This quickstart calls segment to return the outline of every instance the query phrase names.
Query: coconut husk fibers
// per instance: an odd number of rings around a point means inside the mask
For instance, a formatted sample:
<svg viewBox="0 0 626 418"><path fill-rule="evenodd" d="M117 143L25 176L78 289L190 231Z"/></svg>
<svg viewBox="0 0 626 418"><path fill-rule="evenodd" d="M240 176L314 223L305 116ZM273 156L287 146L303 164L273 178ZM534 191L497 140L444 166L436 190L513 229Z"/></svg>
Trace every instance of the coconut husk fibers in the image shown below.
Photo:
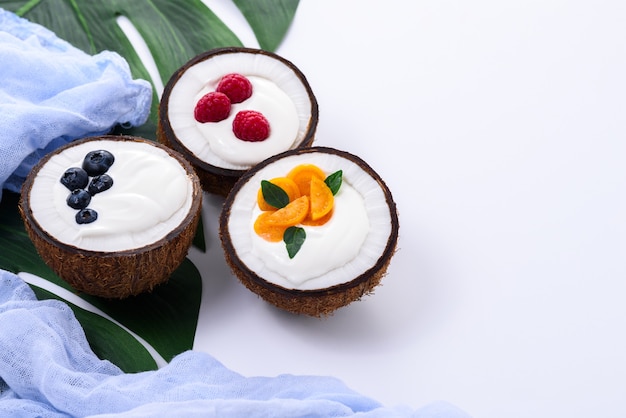
<svg viewBox="0 0 626 418"><path fill-rule="evenodd" d="M185 147L182 141L176 135L170 124L168 114L170 94L175 85L187 69L196 64L221 54L239 53L262 54L273 58L283 63L293 71L294 75L298 77L306 90L311 104L311 115L305 136L297 146L297 148L311 147L314 139L319 117L319 112L317 100L305 76L292 62L274 53L258 49L238 47L227 47L209 50L194 57L177 70L169 79L164 89L158 110L157 135L157 140L184 155L191 163L199 176L202 186L205 191L225 197L233 187L236 182L247 170L228 169L212 165L201 160Z"/></svg>
<svg viewBox="0 0 626 418"><path fill-rule="evenodd" d="M226 199L220 216L219 233L226 260L231 269L238 279L250 290L271 304L283 310L296 314L300 314L316 317L325 317L330 315L335 311L373 292L374 288L380 284L382 279L386 275L387 269L396 250L399 230L399 222L396 206L389 189L377 173L364 161L358 157L347 152L325 147L311 147L311 148L291 150L272 157L256 166L240 178ZM355 163L376 180L383 191L390 211L392 227L385 249L375 264L361 275L341 284L323 289L309 290L288 289L269 282L259 276L246 265L239 257L229 237L228 224L231 209L236 195L239 190L258 170L285 156L315 152L323 152L339 155Z"/></svg>
<svg viewBox="0 0 626 418"><path fill-rule="evenodd" d="M74 289L91 295L115 299L120 299L150 291L156 286L167 281L176 268L180 266L187 254L193 240L199 220L202 200L202 191L199 180L190 164L178 153L158 143L134 137L105 135L73 142L44 157L33 169L23 185L19 205L19 210L28 234L41 258L55 273L70 284ZM103 252L86 250L62 243L47 233L34 219L29 203L29 195L38 171L53 155L81 142L102 140L101 139L124 141L142 141L163 149L183 166L192 182L192 204L189 213L182 223L161 240L140 248L116 252Z"/></svg>

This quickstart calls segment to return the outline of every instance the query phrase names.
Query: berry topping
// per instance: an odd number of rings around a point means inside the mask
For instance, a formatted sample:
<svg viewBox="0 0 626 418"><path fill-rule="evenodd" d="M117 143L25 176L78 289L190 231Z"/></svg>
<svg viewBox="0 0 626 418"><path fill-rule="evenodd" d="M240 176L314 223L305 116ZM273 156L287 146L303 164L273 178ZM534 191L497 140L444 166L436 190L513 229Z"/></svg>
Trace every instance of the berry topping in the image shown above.
<svg viewBox="0 0 626 418"><path fill-rule="evenodd" d="M86 190L82 189L75 189L67 197L66 201L69 206L74 209L82 209L87 207L91 200L91 196Z"/></svg>
<svg viewBox="0 0 626 418"><path fill-rule="evenodd" d="M93 176L99 175L104 173L111 167L114 162L114 156L109 152L105 150L95 150L97 151L92 151L87 154L83 162L82 168L86 171L88 175Z"/></svg>
<svg viewBox="0 0 626 418"><path fill-rule="evenodd" d="M75 218L77 223L80 224L86 224L94 222L97 218L98 216L97 212L92 209L88 208L86 208L81 210L76 214Z"/></svg>
<svg viewBox="0 0 626 418"><path fill-rule="evenodd" d="M88 191L92 196L98 193L108 190L113 184L113 179L107 174L103 174L98 176L93 177L91 181L88 186Z"/></svg>
<svg viewBox="0 0 626 418"><path fill-rule="evenodd" d="M201 123L212 122L218 122L225 119L229 116L231 107L231 101L224 93L216 92L211 92L206 94L201 98L198 101L194 110L194 116L197 121Z"/></svg>
<svg viewBox="0 0 626 418"><path fill-rule="evenodd" d="M231 73L222 77L216 88L216 91L223 93L228 96L232 103L240 103L251 97L253 88L251 82L243 75L235 73Z"/></svg>
<svg viewBox="0 0 626 418"><path fill-rule="evenodd" d="M77 189L81 189L87 186L89 181L89 177L86 171L81 168L73 167L66 170L59 181L67 188L71 191Z"/></svg>
<svg viewBox="0 0 626 418"><path fill-rule="evenodd" d="M249 110L245 110L237 113L233 121L233 131L236 137L245 141L256 142L265 140L269 137L270 129L269 122L260 112Z"/></svg>

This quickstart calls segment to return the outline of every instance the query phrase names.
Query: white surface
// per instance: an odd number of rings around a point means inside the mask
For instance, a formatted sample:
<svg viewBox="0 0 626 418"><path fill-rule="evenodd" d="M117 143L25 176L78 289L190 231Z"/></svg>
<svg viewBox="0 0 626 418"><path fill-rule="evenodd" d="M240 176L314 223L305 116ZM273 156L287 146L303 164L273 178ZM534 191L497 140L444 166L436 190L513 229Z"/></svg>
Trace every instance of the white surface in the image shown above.
<svg viewBox="0 0 626 418"><path fill-rule="evenodd" d="M316 143L347 150L364 158L386 180L398 204L401 225L399 247L386 278L374 294L322 321L280 312L252 294L233 278L224 263L217 235L218 198L205 200L208 255L193 253L192 258L205 272L204 300L195 348L209 353L243 375L316 374L336 376L356 390L388 405L407 404L416 408L442 398L478 418L555 417L623 417L626 413L626 303L626 169L623 164L626 157L626 9L622 0L408 1L302 0L289 35L277 52L294 62L307 75L320 104L320 122Z"/></svg>

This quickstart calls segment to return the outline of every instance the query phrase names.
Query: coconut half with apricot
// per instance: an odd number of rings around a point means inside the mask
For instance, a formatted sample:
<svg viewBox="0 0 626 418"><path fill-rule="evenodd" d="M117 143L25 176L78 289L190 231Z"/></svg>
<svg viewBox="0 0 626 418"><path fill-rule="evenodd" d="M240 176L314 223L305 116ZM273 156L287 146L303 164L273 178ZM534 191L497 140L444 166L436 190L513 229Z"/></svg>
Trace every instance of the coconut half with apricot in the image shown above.
<svg viewBox="0 0 626 418"><path fill-rule="evenodd" d="M191 59L174 73L165 86L160 103L157 131L158 140L183 154L195 167L205 191L225 196L242 174L256 164L272 156L288 150L310 146L314 139L318 121L318 104L305 75L291 62L276 54L259 49L230 47L210 50Z"/></svg>
<svg viewBox="0 0 626 418"><path fill-rule="evenodd" d="M385 275L397 245L399 224L396 208L391 192L378 174L362 159L347 152L327 147L313 147L305 149L291 150L265 160L243 175L226 198L220 218L220 236L226 259L233 272L245 286L268 302L288 312L316 317L326 316L372 292Z"/></svg>
<svg viewBox="0 0 626 418"><path fill-rule="evenodd" d="M199 219L202 200L202 190L199 180L192 167L180 154L156 142L129 136L105 136L75 141L45 156L30 172L23 186L19 206L28 233L43 261L76 290L93 295L108 298L122 298L150 291L156 286L167 281L174 270L182 263L191 245Z"/></svg>

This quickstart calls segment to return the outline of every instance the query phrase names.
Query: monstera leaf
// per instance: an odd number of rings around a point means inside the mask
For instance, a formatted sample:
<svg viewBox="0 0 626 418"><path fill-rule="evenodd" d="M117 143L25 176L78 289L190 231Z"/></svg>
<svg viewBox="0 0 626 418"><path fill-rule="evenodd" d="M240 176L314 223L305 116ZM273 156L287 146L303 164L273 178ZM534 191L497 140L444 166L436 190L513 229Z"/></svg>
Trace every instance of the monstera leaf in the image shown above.
<svg viewBox="0 0 626 418"><path fill-rule="evenodd" d="M202 276L188 259L176 270L168 282L151 293L121 301L109 301L86 295L75 295L73 290L43 263L37 254L25 231L17 209L18 196L5 191L0 206L0 269L22 274L39 298L54 298L66 301L71 306L84 329L90 345L96 354L111 361L128 372L152 369L193 345L201 300ZM217 47L242 45L236 35L200 0L44 0L10 1L0 0L0 7L46 27L68 42L90 54L106 50L116 51L128 61L134 77L148 80L154 83L141 57L118 23L120 19L128 18L147 46L158 70L161 84L165 84L173 72L196 54ZM275 51L287 32L298 5L298 0L235 0L235 5L239 8L254 32L260 47ZM158 93L155 87L151 117L144 126L125 132L153 140L156 135L156 122L158 103ZM200 229L193 244L202 248L205 242Z"/></svg>

